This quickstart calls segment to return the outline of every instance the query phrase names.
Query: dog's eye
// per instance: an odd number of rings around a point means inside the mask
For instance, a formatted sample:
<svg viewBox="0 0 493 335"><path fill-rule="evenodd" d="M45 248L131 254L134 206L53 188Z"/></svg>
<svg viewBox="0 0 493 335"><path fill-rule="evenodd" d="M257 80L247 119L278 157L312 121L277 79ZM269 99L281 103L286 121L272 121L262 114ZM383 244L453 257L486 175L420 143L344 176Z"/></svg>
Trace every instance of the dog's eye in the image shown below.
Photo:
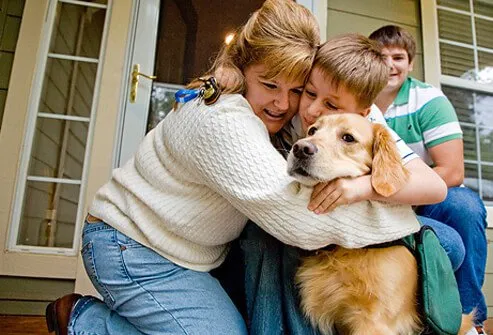
<svg viewBox="0 0 493 335"><path fill-rule="evenodd" d="M308 130L307 135L310 136L311 136L315 134L315 133L318 129L316 127L312 127Z"/></svg>
<svg viewBox="0 0 493 335"><path fill-rule="evenodd" d="M355 141L354 137L350 134L345 134L342 136L342 140L348 143L350 143L355 142Z"/></svg>

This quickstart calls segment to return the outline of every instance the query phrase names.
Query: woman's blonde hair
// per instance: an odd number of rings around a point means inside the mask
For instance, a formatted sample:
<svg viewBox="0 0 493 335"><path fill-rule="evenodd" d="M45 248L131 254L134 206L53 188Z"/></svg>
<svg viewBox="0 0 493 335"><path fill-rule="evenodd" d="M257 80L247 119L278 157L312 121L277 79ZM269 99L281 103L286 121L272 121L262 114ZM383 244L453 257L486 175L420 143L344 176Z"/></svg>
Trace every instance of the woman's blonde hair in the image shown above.
<svg viewBox="0 0 493 335"><path fill-rule="evenodd" d="M267 70L265 74L266 79L272 79L281 75L290 80L307 79L319 44L319 28L315 18L309 10L291 0L266 0L260 9L254 12L244 26L240 27L230 44L224 45L207 74L216 76L224 93L245 93L244 69L251 64L264 64ZM197 81L190 83L190 87L196 87L202 83Z"/></svg>

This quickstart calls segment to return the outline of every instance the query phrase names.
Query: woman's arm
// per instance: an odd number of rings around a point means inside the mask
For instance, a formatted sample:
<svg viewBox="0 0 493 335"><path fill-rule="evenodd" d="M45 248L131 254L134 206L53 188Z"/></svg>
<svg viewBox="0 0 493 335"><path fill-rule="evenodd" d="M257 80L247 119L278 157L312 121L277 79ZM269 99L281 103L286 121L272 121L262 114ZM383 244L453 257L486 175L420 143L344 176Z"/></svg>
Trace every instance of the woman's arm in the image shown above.
<svg viewBox="0 0 493 335"><path fill-rule="evenodd" d="M188 173L201 183L223 197L238 210L270 234L285 243L307 249L316 249L329 244L336 244L352 248L393 240L414 232L419 226L411 209L405 206L394 206L379 202L373 203L364 202L339 208L328 215L320 216L306 209L312 191L302 187L287 174L287 163L271 144L266 128L253 113L245 100L237 95L222 97L218 104L208 107L191 102L166 117L163 131L165 145L179 165L186 167Z"/></svg>
<svg viewBox="0 0 493 335"><path fill-rule="evenodd" d="M405 186L399 191L391 196L385 197L375 192L371 184L371 175L354 178L341 178L328 183L321 183L315 186L308 208L318 214L324 214L343 204L349 204L365 200L376 200L399 204L417 205L437 203L445 199L447 192L447 188L442 178L429 167L419 158L415 158L405 165L410 173L409 180Z"/></svg>

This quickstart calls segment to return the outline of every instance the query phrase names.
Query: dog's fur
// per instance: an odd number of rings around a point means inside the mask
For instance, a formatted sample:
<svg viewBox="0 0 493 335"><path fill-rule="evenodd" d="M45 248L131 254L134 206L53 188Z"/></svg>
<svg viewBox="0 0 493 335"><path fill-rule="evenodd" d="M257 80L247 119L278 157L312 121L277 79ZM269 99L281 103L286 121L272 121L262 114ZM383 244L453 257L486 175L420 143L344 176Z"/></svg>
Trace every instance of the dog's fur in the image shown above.
<svg viewBox="0 0 493 335"><path fill-rule="evenodd" d="M297 273L296 280L300 290L302 309L313 325L319 328L323 334L330 334L335 327L340 334L365 335L396 334L402 335L418 334L423 328L417 308L417 297L418 283L417 264L413 255L403 246L394 246L386 248L350 249L336 246L332 251L320 250L313 255L305 258ZM371 183L376 192L388 197L400 190L408 180L409 174L403 165L395 144L389 132L381 124L371 124L367 119L355 114L339 114L321 117L308 131L309 137L296 142L288 158L289 173L298 179L302 184L311 185L341 177L355 177L371 173ZM472 315L463 316L461 335L472 327Z"/></svg>

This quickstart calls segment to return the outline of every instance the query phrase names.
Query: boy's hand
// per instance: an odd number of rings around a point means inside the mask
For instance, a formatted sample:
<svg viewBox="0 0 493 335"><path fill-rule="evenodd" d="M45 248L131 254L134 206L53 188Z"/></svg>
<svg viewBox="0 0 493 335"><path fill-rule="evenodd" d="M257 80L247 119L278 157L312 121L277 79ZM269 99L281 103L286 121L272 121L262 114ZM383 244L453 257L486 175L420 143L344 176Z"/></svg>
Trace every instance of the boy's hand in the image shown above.
<svg viewBox="0 0 493 335"><path fill-rule="evenodd" d="M317 214L324 214L334 209L338 206L351 204L360 201L369 199L373 191L371 183L371 176L368 175L354 178L340 178L327 182L323 182L316 185L313 190L308 208Z"/></svg>

